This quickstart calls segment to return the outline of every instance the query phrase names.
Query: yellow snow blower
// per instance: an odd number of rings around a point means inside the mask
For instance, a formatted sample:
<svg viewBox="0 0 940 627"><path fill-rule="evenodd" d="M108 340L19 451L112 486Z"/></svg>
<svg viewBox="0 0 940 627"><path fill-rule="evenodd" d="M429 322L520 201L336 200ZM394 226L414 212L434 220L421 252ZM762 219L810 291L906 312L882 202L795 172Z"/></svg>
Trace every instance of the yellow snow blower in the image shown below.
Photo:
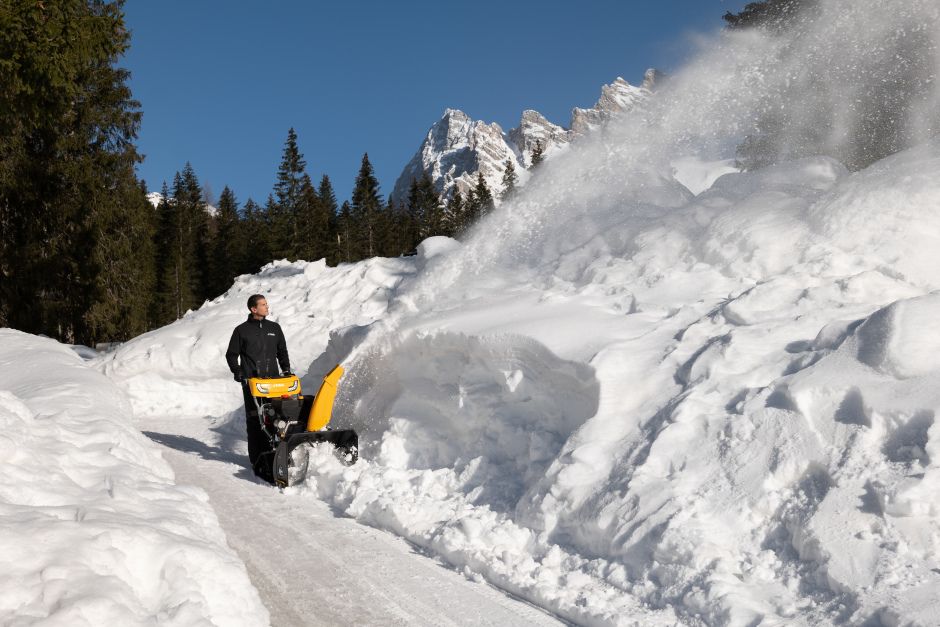
<svg viewBox="0 0 940 627"><path fill-rule="evenodd" d="M273 475L276 486L284 487L301 482L306 474L308 459L308 451L304 444L329 443L334 447L335 453L343 464L352 465L358 460L358 434L352 429L333 430L329 427L338 382L344 372L342 367L338 365L325 376L316 396L302 396L300 379L294 375L272 378L250 378L248 382L252 397L256 404L262 429L270 440L273 451Z"/></svg>

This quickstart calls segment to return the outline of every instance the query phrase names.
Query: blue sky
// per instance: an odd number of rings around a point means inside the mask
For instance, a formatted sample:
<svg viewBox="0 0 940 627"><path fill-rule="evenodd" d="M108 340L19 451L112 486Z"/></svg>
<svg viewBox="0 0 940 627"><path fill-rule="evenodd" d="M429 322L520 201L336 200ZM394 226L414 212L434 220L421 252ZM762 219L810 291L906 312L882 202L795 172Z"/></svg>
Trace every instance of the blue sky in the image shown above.
<svg viewBox="0 0 940 627"><path fill-rule="evenodd" d="M227 184L243 203L249 196L262 203L271 191L288 129L294 126L312 178L328 173L341 200L349 196L363 152L368 152L386 194L430 127L448 107L462 109L475 119L498 123L506 130L516 125L523 109L537 109L555 123L567 125L572 106L593 106L603 85L620 75L635 85L649 66L669 72L692 50L690 34L720 29L723 12L741 10L744 0L583 0L579 2L488 0L455 4L422 0L338 2L288 0L256 1L129 0L125 6L126 23L132 32L131 49L120 64L131 71L131 87L145 114L137 146L146 157L138 172L155 191L188 161L216 197Z"/></svg>

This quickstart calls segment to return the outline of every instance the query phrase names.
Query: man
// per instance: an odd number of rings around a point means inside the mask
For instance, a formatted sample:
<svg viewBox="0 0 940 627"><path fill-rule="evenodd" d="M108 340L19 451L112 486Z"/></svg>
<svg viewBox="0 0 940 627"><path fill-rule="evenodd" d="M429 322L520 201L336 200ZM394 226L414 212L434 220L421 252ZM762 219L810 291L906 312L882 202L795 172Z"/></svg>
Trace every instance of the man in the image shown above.
<svg viewBox="0 0 940 627"><path fill-rule="evenodd" d="M280 377L278 364L285 375L290 375L290 364L284 335L278 323L266 320L268 305L263 295L255 294L248 299L249 316L247 320L234 329L226 354L226 359L236 381L242 383L245 406L249 459L255 474L269 482L273 480L270 456L271 449L270 442L260 425L257 409L248 387L248 379L252 377Z"/></svg>

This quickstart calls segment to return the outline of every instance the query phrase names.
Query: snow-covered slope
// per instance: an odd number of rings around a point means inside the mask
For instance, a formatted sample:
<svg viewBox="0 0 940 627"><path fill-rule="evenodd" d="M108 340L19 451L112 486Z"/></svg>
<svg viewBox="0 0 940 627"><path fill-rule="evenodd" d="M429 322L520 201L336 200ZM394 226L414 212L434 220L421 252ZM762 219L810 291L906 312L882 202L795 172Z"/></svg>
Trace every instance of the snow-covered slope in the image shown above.
<svg viewBox="0 0 940 627"><path fill-rule="evenodd" d="M613 83L603 86L600 100L590 109L574 108L568 129L552 123L537 111L525 110L518 126L505 133L498 124L474 121L461 110L447 109L441 119L430 128L426 137L395 183L391 196L398 201L406 200L412 179L419 179L426 173L431 177L437 190L448 197L458 188L465 197L476 182L478 173L482 172L488 187L498 193L502 188L502 179L506 160L511 159L521 185L527 181L532 152L540 141L546 160L566 149L571 141L602 126L615 116L635 109L648 99L659 75L656 70L647 70L642 86L636 87L619 77Z"/></svg>
<svg viewBox="0 0 940 627"><path fill-rule="evenodd" d="M269 617L238 558L230 549L203 492L174 485L172 472L151 442L130 426L130 407L122 393L103 376L86 366L75 352L53 341L6 329L0 330L0 470L4 479L0 487L0 550L3 566L0 576L0 623L7 625L45 624L56 625L265 625Z"/></svg>

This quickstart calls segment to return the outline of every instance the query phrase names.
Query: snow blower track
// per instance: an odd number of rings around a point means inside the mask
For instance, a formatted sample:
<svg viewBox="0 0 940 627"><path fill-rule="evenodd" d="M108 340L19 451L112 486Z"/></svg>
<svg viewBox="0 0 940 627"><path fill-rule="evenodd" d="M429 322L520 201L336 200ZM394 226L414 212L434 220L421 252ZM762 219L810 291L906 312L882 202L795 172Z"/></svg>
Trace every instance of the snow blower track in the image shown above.
<svg viewBox="0 0 940 627"><path fill-rule="evenodd" d="M249 473L244 456L211 445L219 436L208 429L206 419L145 421L139 425L152 440L164 446L164 457L175 469L178 485L192 484L205 490L232 547L244 561L252 581L270 613L272 625L277 627L299 625L556 625L561 623L541 610L510 597L488 585L473 582L439 562L415 552L412 546L400 538L335 515L325 503L312 498L286 494L258 481Z"/></svg>

